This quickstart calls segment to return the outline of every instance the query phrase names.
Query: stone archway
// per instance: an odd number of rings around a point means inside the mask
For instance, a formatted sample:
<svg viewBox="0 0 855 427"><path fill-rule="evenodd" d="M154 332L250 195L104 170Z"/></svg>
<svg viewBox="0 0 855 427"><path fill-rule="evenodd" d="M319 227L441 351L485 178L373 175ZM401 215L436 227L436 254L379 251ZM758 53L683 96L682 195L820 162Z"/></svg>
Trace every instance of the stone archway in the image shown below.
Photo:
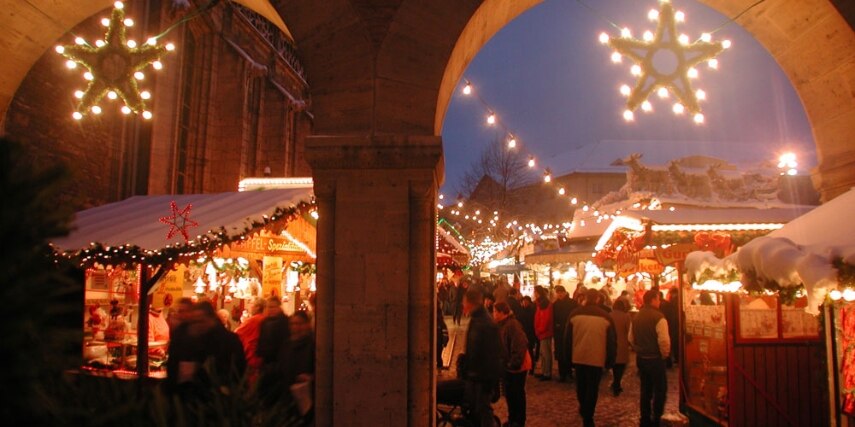
<svg viewBox="0 0 855 427"><path fill-rule="evenodd" d="M312 166L321 217L318 230L317 425L427 425L432 423L434 298L433 279L435 194L443 178L440 128L450 96L465 67L492 35L539 0L324 0L282 0L274 2L297 42L311 87L315 129L307 144L307 158ZM855 130L855 8L843 6L844 0L781 0L761 4L739 20L781 64L802 99L812 125L820 162L814 177L825 201L855 185L855 146L850 142ZM2 0L0 55L6 59L0 75L0 117L5 116L11 98L32 64L55 40L79 22L111 4L109 0L51 2ZM754 0L702 0L729 17L748 7Z"/></svg>

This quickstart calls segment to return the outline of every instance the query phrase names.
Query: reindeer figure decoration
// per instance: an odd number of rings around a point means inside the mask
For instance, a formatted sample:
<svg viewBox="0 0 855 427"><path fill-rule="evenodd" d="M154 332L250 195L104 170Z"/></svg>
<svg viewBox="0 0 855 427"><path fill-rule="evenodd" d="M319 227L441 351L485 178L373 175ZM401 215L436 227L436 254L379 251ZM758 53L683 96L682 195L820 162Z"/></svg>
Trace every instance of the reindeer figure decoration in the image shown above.
<svg viewBox="0 0 855 427"><path fill-rule="evenodd" d="M624 165L629 167L627 174L627 180L632 191L649 191L659 195L666 195L675 193L675 189L668 169L664 168L654 168L643 165L639 160L643 155L639 153L634 153L623 159L619 159L612 163L614 165Z"/></svg>
<svg viewBox="0 0 855 427"><path fill-rule="evenodd" d="M713 187L711 183L710 176L704 171L700 171L696 168L684 168L680 166L678 162L672 160L669 164L668 169L677 191L678 192L690 198L697 199L710 200L713 195Z"/></svg>

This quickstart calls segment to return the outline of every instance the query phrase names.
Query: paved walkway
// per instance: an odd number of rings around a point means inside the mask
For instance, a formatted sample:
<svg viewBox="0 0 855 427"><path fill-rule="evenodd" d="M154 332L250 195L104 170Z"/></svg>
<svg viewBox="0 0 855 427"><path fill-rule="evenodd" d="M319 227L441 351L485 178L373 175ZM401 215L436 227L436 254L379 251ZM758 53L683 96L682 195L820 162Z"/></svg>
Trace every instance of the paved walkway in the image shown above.
<svg viewBox="0 0 855 427"><path fill-rule="evenodd" d="M582 421L578 414L578 402L576 397L574 384L555 381L557 377L557 365L553 363L553 381L541 381L530 375L526 382L527 406L527 426L533 427L558 426L582 426ZM639 416L639 379L632 359L622 380L624 392L618 397L613 396L609 387L611 383L611 372L604 373L594 420L599 427L622 427L638 426ZM466 318L461 326L452 325L451 317L445 317L450 331L450 341L443 354L446 366L462 352L465 341ZM677 412L678 398L677 369L668 370L668 382L669 390L666 403L666 413ZM492 406L495 412L503 422L507 420L507 411L504 398ZM452 363L449 370L439 372L439 379L455 378L456 373Z"/></svg>

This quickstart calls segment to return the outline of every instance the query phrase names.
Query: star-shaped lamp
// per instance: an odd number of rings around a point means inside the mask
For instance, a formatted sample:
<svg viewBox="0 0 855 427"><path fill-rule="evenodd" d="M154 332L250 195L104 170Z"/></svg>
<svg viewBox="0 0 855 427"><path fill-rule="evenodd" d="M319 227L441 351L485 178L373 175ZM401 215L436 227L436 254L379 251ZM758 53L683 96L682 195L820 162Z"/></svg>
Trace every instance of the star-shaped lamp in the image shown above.
<svg viewBox="0 0 855 427"><path fill-rule="evenodd" d="M189 239L188 228L193 227L197 227L198 223L189 218L192 205L188 204L186 207L179 211L174 200L170 202L171 215L166 217L161 217L159 221L166 224L171 225L167 235L167 240L179 233L184 237L186 243Z"/></svg>
<svg viewBox="0 0 855 427"><path fill-rule="evenodd" d="M660 98L667 98L670 92L677 100L672 109L675 114L689 113L697 124L705 122L698 102L707 96L703 90L694 90L690 81L698 76L698 71L695 66L706 61L710 68L717 68L718 63L714 57L730 46L730 41L712 42L710 34L704 33L699 40L692 43L687 35L676 33L676 22L683 22L686 16L680 11L676 12L669 0L660 0L660 10L651 10L647 17L659 23L655 33L645 32L642 40L632 38L630 30L624 27L619 38L610 38L606 33L600 34L600 41L615 50L611 57L614 62L621 62L622 56L628 56L634 63L631 68L631 74L638 76L634 89L624 84L620 89L621 93L628 98L625 110L623 114L625 120L630 121L634 119L633 111L640 106L645 113L653 110L648 98L655 90Z"/></svg>
<svg viewBox="0 0 855 427"><path fill-rule="evenodd" d="M150 119L153 115L146 109L145 100L151 97L150 91L140 91L137 81L145 78L142 70L150 64L156 69L162 68L161 57L168 51L174 50L174 45L158 46L155 38L149 38L147 42L139 47L134 40L126 40L126 28L133 25L133 20L125 18L123 2L116 1L111 17L102 19L102 24L108 27L104 40L95 41L95 46L89 45L83 38L77 37L74 45L57 46L56 51L70 60L65 63L68 67L73 69L79 64L88 70L83 77L90 82L85 91L76 91L75 96L81 100L72 116L77 120L82 119L85 113L101 114L101 107L97 104L105 95L111 100L121 97L125 104L122 108L123 114L140 113L146 119Z"/></svg>

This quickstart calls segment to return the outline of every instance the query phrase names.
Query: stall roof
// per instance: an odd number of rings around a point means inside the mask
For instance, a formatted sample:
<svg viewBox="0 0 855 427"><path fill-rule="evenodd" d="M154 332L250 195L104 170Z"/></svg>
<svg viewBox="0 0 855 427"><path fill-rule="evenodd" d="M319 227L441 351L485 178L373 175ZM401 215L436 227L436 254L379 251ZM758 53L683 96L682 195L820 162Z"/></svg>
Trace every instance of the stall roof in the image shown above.
<svg viewBox="0 0 855 427"><path fill-rule="evenodd" d="M526 264L541 264L564 263L574 263L588 260L592 258L592 254L595 250L596 239L583 242L573 243L567 246L557 249L533 253L525 256L525 260Z"/></svg>
<svg viewBox="0 0 855 427"><path fill-rule="evenodd" d="M73 223L73 231L67 236L53 239L51 243L60 251L80 250L94 242L109 246L134 245L146 250L155 250L184 242L180 233L170 239L166 238L170 226L158 220L171 215L170 204L174 200L179 210L190 204L191 208L189 218L199 224L188 230L191 238L210 231L216 231L223 227L231 235L239 234L251 226L253 222L261 221L265 215L271 215L279 208L286 208L310 201L313 193L311 185L301 188L274 190L204 194L178 195L136 196L127 199L78 212Z"/></svg>

